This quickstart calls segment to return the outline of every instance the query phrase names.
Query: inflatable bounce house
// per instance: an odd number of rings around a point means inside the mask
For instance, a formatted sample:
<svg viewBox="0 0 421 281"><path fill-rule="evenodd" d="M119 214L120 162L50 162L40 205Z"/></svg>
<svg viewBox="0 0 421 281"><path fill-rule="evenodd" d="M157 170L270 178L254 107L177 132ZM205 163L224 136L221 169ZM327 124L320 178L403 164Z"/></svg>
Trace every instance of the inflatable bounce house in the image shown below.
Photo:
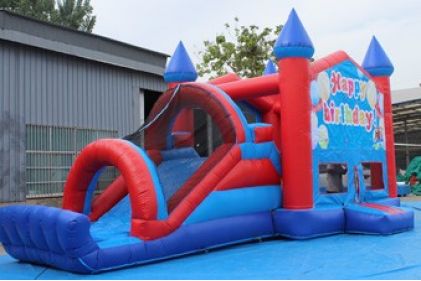
<svg viewBox="0 0 421 281"><path fill-rule="evenodd" d="M137 131L124 139L102 139L90 144L81 151L69 173L64 190L63 209L41 206L9 206L0 208L0 240L9 255L21 261L46 265L77 273L92 273L150 262L236 243L277 236L293 239L305 239L341 233L390 234L411 230L414 224L413 211L401 207L397 197L391 103L389 78L394 68L377 40L373 38L361 67L344 52L340 51L312 62L313 45L297 15L293 9L274 47L279 69L269 61L263 76L243 79L232 73L204 83L195 82L197 74L183 45L179 44L164 74L168 89L156 102L145 124ZM195 122L198 109L205 113L205 119L211 122L215 133L206 153L199 153ZM102 170L107 166L115 166L121 175L97 197L95 189Z"/></svg>

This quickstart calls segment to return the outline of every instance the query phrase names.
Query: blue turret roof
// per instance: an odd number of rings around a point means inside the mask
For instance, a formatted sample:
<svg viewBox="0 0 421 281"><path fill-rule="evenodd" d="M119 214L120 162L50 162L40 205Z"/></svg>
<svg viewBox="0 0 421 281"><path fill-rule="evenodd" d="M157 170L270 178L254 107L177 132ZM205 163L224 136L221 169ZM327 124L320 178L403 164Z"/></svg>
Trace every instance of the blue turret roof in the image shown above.
<svg viewBox="0 0 421 281"><path fill-rule="evenodd" d="M274 47L274 53L278 60L279 59L287 57L300 57L311 58L314 53L314 48L312 42L308 35L297 14L293 8L289 15L288 19L286 23L283 27Z"/></svg>
<svg viewBox="0 0 421 281"><path fill-rule="evenodd" d="M272 74L277 73L277 70L276 66L271 59L269 59L266 64L266 66L264 70L263 75L268 75Z"/></svg>
<svg viewBox="0 0 421 281"><path fill-rule="evenodd" d="M182 41L180 41L164 73L164 78L165 82L169 83L180 82L188 82L195 81L198 75L194 66L192 62Z"/></svg>
<svg viewBox="0 0 421 281"><path fill-rule="evenodd" d="M389 76L394 72L394 67L390 60L375 36L373 36L366 54L362 65L365 70L373 76Z"/></svg>

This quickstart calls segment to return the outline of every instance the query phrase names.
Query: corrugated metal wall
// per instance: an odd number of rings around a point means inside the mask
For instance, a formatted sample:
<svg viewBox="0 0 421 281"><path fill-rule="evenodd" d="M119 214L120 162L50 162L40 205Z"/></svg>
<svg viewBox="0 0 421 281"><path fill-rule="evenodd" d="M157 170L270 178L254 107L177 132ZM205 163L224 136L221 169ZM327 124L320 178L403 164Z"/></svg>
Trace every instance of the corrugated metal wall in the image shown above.
<svg viewBox="0 0 421 281"><path fill-rule="evenodd" d="M18 201L25 200L25 124L47 125L112 130L118 130L119 137L136 129L140 124L140 89L145 89L160 92L165 89L165 85L161 77L138 72L47 51L4 41L0 41L0 202Z"/></svg>

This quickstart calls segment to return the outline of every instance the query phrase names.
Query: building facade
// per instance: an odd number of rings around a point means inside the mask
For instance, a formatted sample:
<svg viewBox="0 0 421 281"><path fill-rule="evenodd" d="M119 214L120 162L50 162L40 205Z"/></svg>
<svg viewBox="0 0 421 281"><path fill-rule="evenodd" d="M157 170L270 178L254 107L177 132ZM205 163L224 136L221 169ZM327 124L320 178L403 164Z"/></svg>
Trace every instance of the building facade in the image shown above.
<svg viewBox="0 0 421 281"><path fill-rule="evenodd" d="M405 170L412 159L417 156L421 156L421 87L404 89L393 91L392 94L394 125L395 141L396 161L397 169Z"/></svg>
<svg viewBox="0 0 421 281"><path fill-rule="evenodd" d="M0 202L10 202L23 201L27 198L61 193L69 169L79 150L95 139L106 137L122 137L136 129L140 126L153 103L166 87L162 77L168 55L126 44L106 38L57 26L20 16L4 11L0 11ZM110 181L116 171L110 170L104 177L104 182Z"/></svg>

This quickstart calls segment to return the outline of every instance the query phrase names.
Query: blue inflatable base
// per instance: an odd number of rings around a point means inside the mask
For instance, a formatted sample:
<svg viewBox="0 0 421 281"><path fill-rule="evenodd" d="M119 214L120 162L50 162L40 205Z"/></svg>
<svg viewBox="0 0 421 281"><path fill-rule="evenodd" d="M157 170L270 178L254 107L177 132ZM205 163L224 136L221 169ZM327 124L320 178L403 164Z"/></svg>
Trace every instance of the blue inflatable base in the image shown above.
<svg viewBox="0 0 421 281"><path fill-rule="evenodd" d="M345 228L347 233L377 234L385 235L398 233L410 230L414 228L414 214L412 210L404 208L392 207L386 207L386 211L355 204L351 204L345 208L345 220L346 224Z"/></svg>
<svg viewBox="0 0 421 281"><path fill-rule="evenodd" d="M127 232L118 233L130 223L128 219L116 224L108 224L110 238L106 239L102 232L107 231L107 225L93 225L99 231L90 232L91 223L85 215L56 208L40 206L11 206L2 208L0 214L0 240L9 254L18 260L49 265L57 268L80 273L95 273L158 261L214 248L262 238L279 236L295 239L306 239L346 232L376 234L392 234L413 229L413 211L395 207L400 201L392 198L381 201L383 205L368 203L350 205L346 207L317 208L300 210L277 209L273 211L258 212L188 224L184 224L174 232L160 239L145 241L129 236ZM122 216L122 207L118 204L113 212ZM123 200L121 205L129 205ZM112 222L119 220L113 217Z"/></svg>
<svg viewBox="0 0 421 281"><path fill-rule="evenodd" d="M414 210L415 216L415 230L390 236L358 235L343 234L308 240L281 240L277 239L267 240L261 243L248 243L211 251L206 254L192 255L152 264L101 273L96 275L81 275L27 263L21 263L8 256L0 256L0 279L140 279L288 279L387 279L392 280L421 279L421 252L417 245L421 245L421 202L410 202L401 204Z"/></svg>
<svg viewBox="0 0 421 281"><path fill-rule="evenodd" d="M371 203L367 203L367 206L356 204L351 204L345 207L315 208L311 209L297 210L278 209L274 211L273 217L275 232L281 236L293 239L307 239L341 233L383 234L382 235L399 233L413 229L414 225L414 215L412 210L399 207L401 201L396 198L390 199L388 198Z"/></svg>
<svg viewBox="0 0 421 281"><path fill-rule="evenodd" d="M102 248L98 246L89 234L90 222L85 215L55 208L40 206L10 206L2 209L0 213L0 240L8 253L12 256L22 261L45 264L73 272L84 273L97 273L101 271L142 264L196 252L201 252L207 249L273 236L272 215L270 211L225 218L199 223L183 225L178 229L169 235L159 239L148 241L143 241L136 239L127 244Z"/></svg>
<svg viewBox="0 0 421 281"><path fill-rule="evenodd" d="M392 206L399 207L401 205L401 201L400 198L386 198L384 199L383 199L372 201L374 203L380 204L388 206Z"/></svg>
<svg viewBox="0 0 421 281"><path fill-rule="evenodd" d="M284 237L295 239L306 239L335 234L344 232L344 225L345 225L343 208L319 208L321 209L293 210L281 209L274 211L273 216L274 225L276 233Z"/></svg>
<svg viewBox="0 0 421 281"><path fill-rule="evenodd" d="M188 254L200 252L214 248L272 236L273 232L272 220L270 211L260 213L220 219L202 223L184 225L171 234L160 239L149 241L143 241L139 243L110 248L100 249L79 259L84 268L78 268L77 271L87 268L90 273L97 273L102 271L143 264L175 257Z"/></svg>

